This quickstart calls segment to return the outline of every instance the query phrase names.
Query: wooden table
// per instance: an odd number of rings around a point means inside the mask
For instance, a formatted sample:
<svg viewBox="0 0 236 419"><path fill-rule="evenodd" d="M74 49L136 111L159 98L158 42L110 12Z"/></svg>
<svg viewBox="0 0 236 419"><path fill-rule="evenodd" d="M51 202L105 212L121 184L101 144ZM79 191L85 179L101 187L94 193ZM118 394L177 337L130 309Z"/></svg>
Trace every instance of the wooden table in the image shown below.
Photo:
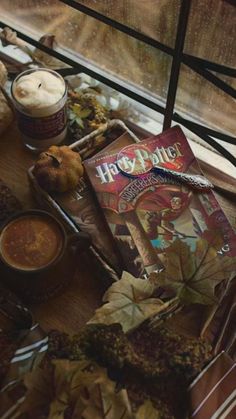
<svg viewBox="0 0 236 419"><path fill-rule="evenodd" d="M31 307L33 314L45 331L55 328L72 333L76 333L79 327L92 317L95 309L100 305L102 296L104 292L101 278L97 278L91 267L81 254L76 272L66 290L63 294L44 303L36 304ZM5 135L0 138L0 178L11 188L13 192L23 204L24 209L37 207L30 192L27 176L27 169L32 165L36 158L33 154L24 148L21 142L17 129L14 125L9 129Z"/></svg>
<svg viewBox="0 0 236 419"><path fill-rule="evenodd" d="M31 307L33 313L45 331L55 328L70 333L76 333L81 326L91 317L95 309L101 304L101 300L104 290L102 283L102 279L98 278L86 258L82 254L78 261L78 265L76 272L69 285L62 295L56 297L42 304L36 304ZM30 192L27 176L27 169L32 165L36 158L33 154L24 148L21 142L17 128L13 125L6 134L0 138L0 177L5 181L22 203L25 209L30 208L35 208L36 205ZM234 227L236 227L236 204L235 196L225 196L228 194L216 193L219 202Z"/></svg>

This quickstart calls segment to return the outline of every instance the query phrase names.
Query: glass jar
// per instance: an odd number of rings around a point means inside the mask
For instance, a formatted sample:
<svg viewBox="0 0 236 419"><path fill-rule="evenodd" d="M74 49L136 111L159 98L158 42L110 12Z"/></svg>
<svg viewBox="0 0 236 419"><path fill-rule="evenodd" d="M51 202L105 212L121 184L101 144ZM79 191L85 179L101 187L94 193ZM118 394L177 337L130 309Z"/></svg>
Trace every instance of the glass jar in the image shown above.
<svg viewBox="0 0 236 419"><path fill-rule="evenodd" d="M22 139L26 147L35 152L40 152L46 149L52 145L58 145L65 139L67 132L67 116L66 111L67 91L67 87L65 82L61 75L51 69L41 68L27 70L18 75L12 84L11 90L12 98L15 107L18 124Z"/></svg>

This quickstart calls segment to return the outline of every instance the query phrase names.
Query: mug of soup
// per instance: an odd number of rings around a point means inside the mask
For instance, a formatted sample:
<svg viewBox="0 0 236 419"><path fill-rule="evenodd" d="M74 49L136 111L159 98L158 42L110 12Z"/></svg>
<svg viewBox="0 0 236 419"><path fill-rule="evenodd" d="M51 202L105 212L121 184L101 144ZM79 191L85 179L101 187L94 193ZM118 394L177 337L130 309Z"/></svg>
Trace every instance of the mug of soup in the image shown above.
<svg viewBox="0 0 236 419"><path fill-rule="evenodd" d="M46 211L38 210L29 210L17 214L7 221L2 228L0 235L0 256L4 270L3 281L7 286L24 300L30 302L44 300L54 295L68 282L72 266L72 259L75 259L73 252L77 248L84 249L89 246L89 236L85 233L80 232L72 234L67 234L62 224L52 215Z"/></svg>

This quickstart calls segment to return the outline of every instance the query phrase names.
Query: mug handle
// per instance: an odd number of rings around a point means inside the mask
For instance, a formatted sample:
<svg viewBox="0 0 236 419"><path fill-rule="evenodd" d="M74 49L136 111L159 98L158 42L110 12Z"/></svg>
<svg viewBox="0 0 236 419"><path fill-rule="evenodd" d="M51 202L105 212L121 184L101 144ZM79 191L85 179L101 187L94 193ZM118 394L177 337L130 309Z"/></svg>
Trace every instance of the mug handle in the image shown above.
<svg viewBox="0 0 236 419"><path fill-rule="evenodd" d="M76 252L82 252L86 250L90 247L91 243L91 238L89 234L81 231L81 232L72 233L67 236L67 238L69 246L74 247Z"/></svg>

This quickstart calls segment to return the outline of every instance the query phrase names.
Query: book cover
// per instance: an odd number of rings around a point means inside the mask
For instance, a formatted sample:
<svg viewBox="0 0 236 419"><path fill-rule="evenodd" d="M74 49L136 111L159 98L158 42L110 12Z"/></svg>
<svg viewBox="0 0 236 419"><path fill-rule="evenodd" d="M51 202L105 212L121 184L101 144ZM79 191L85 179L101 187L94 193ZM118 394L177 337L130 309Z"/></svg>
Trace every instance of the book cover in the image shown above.
<svg viewBox="0 0 236 419"><path fill-rule="evenodd" d="M202 173L185 136L179 127L174 127L159 135L150 137L138 143L129 154L129 148L124 148L124 141L119 139L97 155L84 162L87 175L95 192L106 221L122 259L124 269L139 277L161 268L166 250L177 237L186 242L194 252L199 236L211 242L217 237L218 254L236 255L236 239L235 234L225 215L221 209L212 191L200 192L188 187L165 175L155 172L155 168L162 167L176 171L194 174Z"/></svg>

